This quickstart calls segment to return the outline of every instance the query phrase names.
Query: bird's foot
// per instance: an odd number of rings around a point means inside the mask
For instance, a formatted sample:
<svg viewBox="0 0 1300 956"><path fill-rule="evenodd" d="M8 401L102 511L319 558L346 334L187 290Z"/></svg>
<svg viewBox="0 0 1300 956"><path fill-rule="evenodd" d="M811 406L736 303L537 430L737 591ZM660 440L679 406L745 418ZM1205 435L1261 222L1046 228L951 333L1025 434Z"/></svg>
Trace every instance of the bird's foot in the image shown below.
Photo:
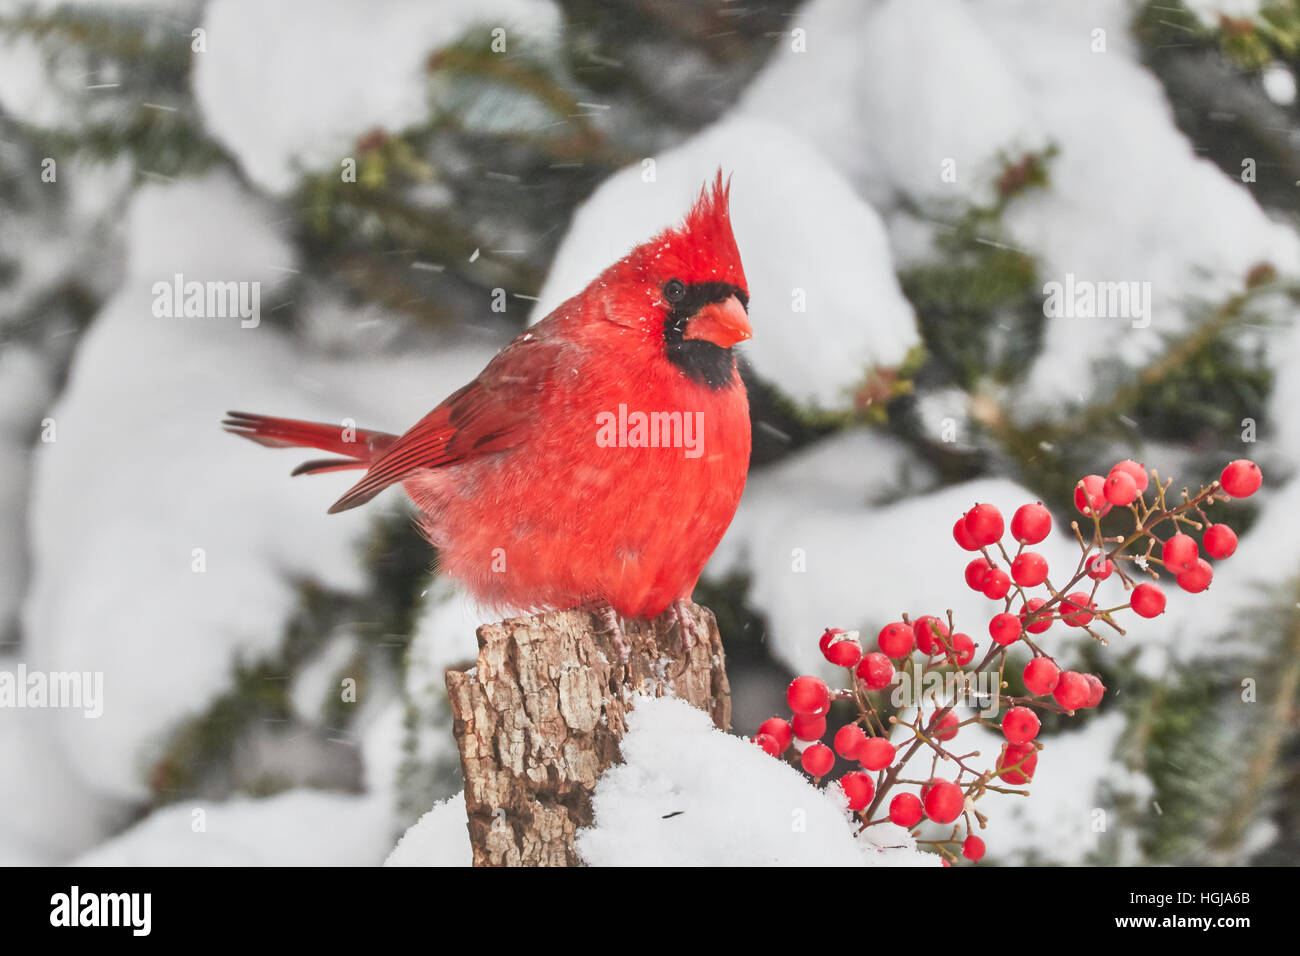
<svg viewBox="0 0 1300 956"><path fill-rule="evenodd" d="M690 602L686 599L680 599L670 604L668 610L671 626L676 626L681 637L683 649L688 653L694 645L705 636L699 627L696 617L689 610Z"/></svg>
<svg viewBox="0 0 1300 956"><path fill-rule="evenodd" d="M611 637L622 663L626 664L630 657L630 653L618 614L611 605L606 604L597 608L595 612L604 626L601 633L607 634Z"/></svg>

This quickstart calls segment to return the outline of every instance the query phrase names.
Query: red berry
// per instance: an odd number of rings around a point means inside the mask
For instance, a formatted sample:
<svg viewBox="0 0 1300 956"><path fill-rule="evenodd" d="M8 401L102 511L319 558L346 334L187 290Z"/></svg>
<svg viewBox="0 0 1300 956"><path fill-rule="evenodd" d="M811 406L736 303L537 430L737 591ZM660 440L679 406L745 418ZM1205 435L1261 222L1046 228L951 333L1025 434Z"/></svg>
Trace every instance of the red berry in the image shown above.
<svg viewBox="0 0 1300 956"><path fill-rule="evenodd" d="M895 824L907 828L911 828L921 821L923 810L921 801L915 794L907 793L900 793L891 800L889 811L890 820Z"/></svg>
<svg viewBox="0 0 1300 956"><path fill-rule="evenodd" d="M830 697L829 690L825 682L814 676L801 676L794 679L788 687L787 701L793 713L813 715L825 713L829 709Z"/></svg>
<svg viewBox="0 0 1300 956"><path fill-rule="evenodd" d="M779 756L783 751L778 741L770 735L761 733L750 739L754 743L771 756Z"/></svg>
<svg viewBox="0 0 1300 956"><path fill-rule="evenodd" d="M1110 510L1111 506L1104 494L1104 480L1100 475L1087 475L1076 485L1074 499L1077 508L1082 514L1103 516Z"/></svg>
<svg viewBox="0 0 1300 956"><path fill-rule="evenodd" d="M843 667L854 667L862 657L861 645L855 637L842 636L838 639L831 642L825 653L825 657L830 663Z"/></svg>
<svg viewBox="0 0 1300 956"><path fill-rule="evenodd" d="M925 815L936 823L944 824L951 823L961 814L964 803L964 796L960 787L950 781L932 781L924 798Z"/></svg>
<svg viewBox="0 0 1300 956"><path fill-rule="evenodd" d="M1043 633L1051 627L1052 617L1050 611L1035 618L1032 623L1026 624L1022 623L1033 613L1037 611L1046 604L1046 600L1042 598L1032 598L1020 609L1020 618L1025 631L1034 634Z"/></svg>
<svg viewBox="0 0 1300 956"><path fill-rule="evenodd" d="M834 763L834 755L830 748L821 743L813 743L803 751L801 757L801 765L808 774L814 777L824 776L832 767Z"/></svg>
<svg viewBox="0 0 1300 956"><path fill-rule="evenodd" d="M1099 705L1104 696L1106 690L1105 686L1097 675L1091 674L1084 675L1089 687L1089 695L1088 699L1083 706L1086 709L1094 708Z"/></svg>
<svg viewBox="0 0 1300 956"><path fill-rule="evenodd" d="M1099 552L1088 559L1086 566L1086 573L1091 579L1099 581L1107 579L1112 573L1114 569L1113 562L1102 553Z"/></svg>
<svg viewBox="0 0 1300 956"><path fill-rule="evenodd" d="M1127 506L1137 498L1138 492L1136 483L1131 475L1126 472L1113 470L1105 480L1103 486L1103 494L1109 504L1122 507Z"/></svg>
<svg viewBox="0 0 1300 956"><path fill-rule="evenodd" d="M982 591L985 577L993 570L994 566L985 558L981 556L969 562L965 570L965 581L972 590Z"/></svg>
<svg viewBox="0 0 1300 956"><path fill-rule="evenodd" d="M819 640L819 650L824 655L826 654L830 645L842 635L846 633L844 629L840 628L827 628Z"/></svg>
<svg viewBox="0 0 1300 956"><path fill-rule="evenodd" d="M1022 631L1022 625L1020 619L1017 615L1003 612L992 618L989 625L989 630L993 640L998 645L1005 646L1013 643L1020 638Z"/></svg>
<svg viewBox="0 0 1300 956"><path fill-rule="evenodd" d="M1192 568L1177 575L1176 579L1179 586L1190 593L1198 593L1204 591L1211 583L1213 576L1213 567L1202 558L1198 558Z"/></svg>
<svg viewBox="0 0 1300 956"><path fill-rule="evenodd" d="M965 666L972 661L976 651L976 644L970 636L962 632L958 632L952 636L951 642L953 650L953 662L959 666Z"/></svg>
<svg viewBox="0 0 1300 956"><path fill-rule="evenodd" d="M772 717L762 723L758 729L758 734L772 737L779 746L777 753L783 753L791 744L793 737L793 731L790 723L778 717Z"/></svg>
<svg viewBox="0 0 1300 956"><path fill-rule="evenodd" d="M1026 688L1032 695L1045 695L1051 693L1058 683L1060 674L1058 666L1049 658L1040 656L1030 660L1024 669L1023 678Z"/></svg>
<svg viewBox="0 0 1300 956"><path fill-rule="evenodd" d="M1037 750L1032 743L1016 744L1004 744L995 769L1001 772L1002 779L1008 783L1015 785L1025 784L1031 780L1038 760Z"/></svg>
<svg viewBox="0 0 1300 956"><path fill-rule="evenodd" d="M954 539L964 550L971 551L978 551L980 546L973 538L967 529L966 522L966 516L965 514L957 520L953 528L953 535Z"/></svg>
<svg viewBox="0 0 1300 956"><path fill-rule="evenodd" d="M1011 586L1010 576L1004 571L1000 569L995 569L988 572L984 579L983 590L984 595L990 599L997 600L1003 599L1009 591Z"/></svg>
<svg viewBox="0 0 1300 956"><path fill-rule="evenodd" d="M826 716L820 715L794 714L792 718L792 732L795 738L802 741L813 741L820 740L826 732L827 727Z"/></svg>
<svg viewBox="0 0 1300 956"><path fill-rule="evenodd" d="M874 652L864 656L857 666L856 675L870 690L880 690L890 685L893 681L895 671L892 661L882 653Z"/></svg>
<svg viewBox="0 0 1300 956"><path fill-rule="evenodd" d="M915 637L913 628L904 622L894 622L885 626L878 635L878 645L881 652L890 658L901 658L910 654L915 644Z"/></svg>
<svg viewBox="0 0 1300 956"><path fill-rule="evenodd" d="M1062 619L1068 626L1077 627L1082 627L1090 623L1094 616L1092 603L1088 594L1080 591L1068 595L1061 603L1061 611Z"/></svg>
<svg viewBox="0 0 1300 956"><path fill-rule="evenodd" d="M1003 719L1002 728L1004 736L1011 744L1023 744L1035 738L1040 730L1040 721L1036 714L1028 707L1017 706L1008 710Z"/></svg>
<svg viewBox="0 0 1300 956"><path fill-rule="evenodd" d="M1060 676L1058 683L1053 692L1054 697L1058 704L1067 710L1075 710L1084 707L1091 694L1091 688L1082 674L1074 671L1064 671Z"/></svg>
<svg viewBox="0 0 1300 956"><path fill-rule="evenodd" d="M1004 530L1004 520L1000 512L995 506L988 504L978 504L965 515L966 529L974 542L979 546L987 546L995 543L1002 538Z"/></svg>
<svg viewBox="0 0 1300 956"><path fill-rule="evenodd" d="M959 728L960 719L956 713L950 710L936 724L931 721L930 732L932 736L941 741L951 740L956 736Z"/></svg>
<svg viewBox="0 0 1300 956"><path fill-rule="evenodd" d="M1038 544L1046 538L1050 532L1052 524L1051 513L1040 503L1023 505L1014 513L1011 523L1012 536L1020 543L1030 545Z"/></svg>
<svg viewBox="0 0 1300 956"><path fill-rule="evenodd" d="M973 862L977 862L985 856L986 848L985 843L980 837L973 835L969 835L962 844L962 855Z"/></svg>
<svg viewBox="0 0 1300 956"><path fill-rule="evenodd" d="M887 739L880 737L869 737L859 749L857 758L863 767L870 771L879 771L891 765L896 755L896 749Z"/></svg>
<svg viewBox="0 0 1300 956"><path fill-rule="evenodd" d="M834 751L847 760L857 759L860 747L866 739L866 733L858 726L851 723L840 728L834 736Z"/></svg>
<svg viewBox="0 0 1300 956"><path fill-rule="evenodd" d="M1231 556L1237 548L1238 538L1232 528L1224 524L1213 524L1206 529L1203 538L1203 543L1207 554L1216 559L1223 559Z"/></svg>
<svg viewBox="0 0 1300 956"><path fill-rule="evenodd" d="M1144 583L1136 586L1133 591L1130 600L1131 607L1135 613L1144 618L1153 618L1164 612L1166 605L1166 598L1164 594L1155 584Z"/></svg>
<svg viewBox="0 0 1300 956"><path fill-rule="evenodd" d="M914 630L917 646L921 652L931 656L938 653L943 649L936 639L936 633L946 639L949 634L949 627L935 616L925 615L914 621Z"/></svg>
<svg viewBox="0 0 1300 956"><path fill-rule="evenodd" d="M840 779L839 784L847 799L848 809L855 812L866 807L874 796L875 788L874 782L868 774L858 771L851 771L844 774Z"/></svg>
<svg viewBox="0 0 1300 956"><path fill-rule="evenodd" d="M1049 573L1048 562L1041 554L1031 551L1024 551L1015 558L1011 565L1011 576L1017 585L1024 587L1036 587L1045 581Z"/></svg>
<svg viewBox="0 0 1300 956"><path fill-rule="evenodd" d="M1176 575L1194 567L1198 558L1198 550L1195 540L1185 533L1176 533L1165 542L1162 548L1161 559L1169 571Z"/></svg>
<svg viewBox="0 0 1300 956"><path fill-rule="evenodd" d="M1224 492L1234 498L1243 498L1248 497L1257 491L1262 483L1262 472L1254 462L1247 459L1240 459L1229 463L1224 469L1220 478L1220 484Z"/></svg>
<svg viewBox="0 0 1300 956"><path fill-rule="evenodd" d="M1144 466L1130 459L1115 464L1110 471L1108 477L1120 472L1126 473L1134 480L1136 490L1139 495L1145 492L1149 483L1149 476Z"/></svg>

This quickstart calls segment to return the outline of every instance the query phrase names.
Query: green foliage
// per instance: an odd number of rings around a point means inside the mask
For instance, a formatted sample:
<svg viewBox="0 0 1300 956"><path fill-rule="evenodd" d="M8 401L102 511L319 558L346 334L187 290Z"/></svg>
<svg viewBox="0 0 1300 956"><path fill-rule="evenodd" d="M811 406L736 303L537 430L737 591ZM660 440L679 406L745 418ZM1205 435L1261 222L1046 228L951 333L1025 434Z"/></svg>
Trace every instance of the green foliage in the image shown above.
<svg viewBox="0 0 1300 956"><path fill-rule="evenodd" d="M939 261L911 268L900 275L902 289L915 308L927 352L947 380L967 390L975 390L986 377L1005 383L1017 379L1040 348L1043 318L1035 258L1014 246L1002 235L1000 220L1008 205L1022 195L1049 184L1048 170L1056 150L1050 149L1040 154L1027 154L1017 161L1005 161L996 185L998 198L991 207L972 207L937 238Z"/></svg>

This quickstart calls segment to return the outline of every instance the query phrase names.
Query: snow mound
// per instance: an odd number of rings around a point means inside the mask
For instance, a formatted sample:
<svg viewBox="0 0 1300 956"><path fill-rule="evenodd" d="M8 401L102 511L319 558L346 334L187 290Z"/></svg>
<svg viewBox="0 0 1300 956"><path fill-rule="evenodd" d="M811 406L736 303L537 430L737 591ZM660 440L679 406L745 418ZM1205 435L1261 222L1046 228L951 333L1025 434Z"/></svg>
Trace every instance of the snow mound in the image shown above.
<svg viewBox="0 0 1300 956"><path fill-rule="evenodd" d="M475 29L506 28L507 54L520 37L547 37L559 29L559 14L550 0L481 0L473 4L411 0L379 0L361 5L339 0L286 0L270 5L254 0L215 0L205 8L206 52L194 54L194 91L208 128L234 155L253 181L276 194L292 189L302 171L336 170L357 139L376 127L393 133L423 122L432 111L425 66L431 53Z"/></svg>
<svg viewBox="0 0 1300 956"><path fill-rule="evenodd" d="M149 815L145 820L73 861L72 866L373 866L382 862L385 845L391 840L391 817L383 803L371 797L298 789L261 799L241 798L215 804L200 800L170 805Z"/></svg>
<svg viewBox="0 0 1300 956"><path fill-rule="evenodd" d="M472 866L472 854L467 831L467 814L463 793L458 794L438 804L427 812L402 836L385 861L384 865L396 867L440 866Z"/></svg>
<svg viewBox="0 0 1300 956"><path fill-rule="evenodd" d="M938 866L939 857L918 852L906 831L887 823L858 836L836 787L819 790L794 768L765 754L747 740L717 731L706 714L677 699L638 698L621 745L624 763L609 768L598 782L593 801L595 825L578 833L577 850L589 864L611 866Z"/></svg>
<svg viewBox="0 0 1300 956"><path fill-rule="evenodd" d="M988 183L996 175L1004 152L1040 148L1047 144L1032 115L1027 92L988 35L974 4L945 0L922 3L900 0L865 5L854 0L821 0L802 8L797 25L807 33L807 50L800 53L789 43L761 72L740 102L742 111L786 122L822 149L865 196L878 205L888 204L899 190L922 202L960 200L985 202L992 198Z"/></svg>
<svg viewBox="0 0 1300 956"><path fill-rule="evenodd" d="M79 778L56 744L56 711L49 709L0 709L0 766L6 769L0 776L0 866L27 865L55 865L97 839L117 821L113 808L103 804ZM0 671L17 675L21 663L16 657L0 657Z"/></svg>
<svg viewBox="0 0 1300 956"><path fill-rule="evenodd" d="M654 181L644 181L642 165L629 167L608 179L577 211L531 316L537 321L582 289L600 270L664 228L678 223L719 167L732 176L730 216L749 284L751 320L756 334L741 350L759 375L798 402L825 408L847 408L851 391L874 366L896 366L919 340L912 310L898 287L883 225L874 210L861 200L822 155L782 127L755 119L737 118L720 122L654 159Z"/></svg>

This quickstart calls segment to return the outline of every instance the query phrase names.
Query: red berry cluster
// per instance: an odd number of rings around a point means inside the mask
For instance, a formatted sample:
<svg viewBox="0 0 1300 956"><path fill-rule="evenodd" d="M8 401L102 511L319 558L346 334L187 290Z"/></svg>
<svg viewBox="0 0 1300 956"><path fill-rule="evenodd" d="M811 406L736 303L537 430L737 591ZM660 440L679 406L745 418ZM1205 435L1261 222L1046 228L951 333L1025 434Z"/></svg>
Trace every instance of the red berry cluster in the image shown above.
<svg viewBox="0 0 1300 956"><path fill-rule="evenodd" d="M1219 561L1235 552L1238 538L1226 524L1211 522L1204 510L1214 502L1251 496L1263 483L1259 467L1248 459L1230 462L1215 483L1172 501L1171 484L1132 460L1117 463L1106 476L1088 475L1077 483L1073 502L1090 527L1086 535L1076 520L1070 528L1082 551L1067 583L1054 587L1047 558L1029 548L1044 541L1052 531L1052 515L1040 502L1021 505L1007 523L997 507L979 502L956 521L952 535L962 549L978 553L965 568L966 585L1003 606L988 619L989 646L977 665L978 641L956 629L952 613L903 618L885 625L876 637L877 650L865 651L856 633L834 628L821 635L820 650L829 662L850 671L851 687L835 691L814 675L795 677L786 694L792 717L765 720L752 740L770 754L781 758L796 744L800 766L818 783L833 769L836 755L861 767L842 774L836 782L863 829L887 821L912 830L924 819L948 828L947 835L917 843L935 846L947 863L959 854L974 862L985 856L985 841L973 832L973 820L982 830L987 820L973 804L988 792L1014 792L1033 778L1041 749L1037 709L1067 714L1098 706L1107 690L1098 676L1064 669L1033 640L1060 622L1106 643L1101 626L1124 635L1114 615L1129 609L1142 618L1154 618L1165 610L1166 596L1156 583L1134 580L1138 573L1159 581L1161 567L1185 592L1204 592L1213 578L1213 567L1200 553ZM951 701L887 716L876 694L892 686L904 670L918 687L926 674L940 670L963 677L968 688L977 674L991 675L1000 721L980 715L961 720ZM980 752L957 754L946 746L968 722L999 729L1005 741L992 767L980 771L970 763ZM1033 654L1021 673L1026 696L1009 696L1004 676L1008 649L1021 643ZM836 732L830 747L824 742L831 703L839 699L855 701L859 716ZM1106 536L1100 520L1114 509L1126 509L1134 520L1131 533ZM1106 580L1118 580L1128 594L1127 602L1104 608L1097 595ZM912 758L929 753L932 764L924 779L902 776ZM938 775L940 762L956 765L955 780Z"/></svg>

